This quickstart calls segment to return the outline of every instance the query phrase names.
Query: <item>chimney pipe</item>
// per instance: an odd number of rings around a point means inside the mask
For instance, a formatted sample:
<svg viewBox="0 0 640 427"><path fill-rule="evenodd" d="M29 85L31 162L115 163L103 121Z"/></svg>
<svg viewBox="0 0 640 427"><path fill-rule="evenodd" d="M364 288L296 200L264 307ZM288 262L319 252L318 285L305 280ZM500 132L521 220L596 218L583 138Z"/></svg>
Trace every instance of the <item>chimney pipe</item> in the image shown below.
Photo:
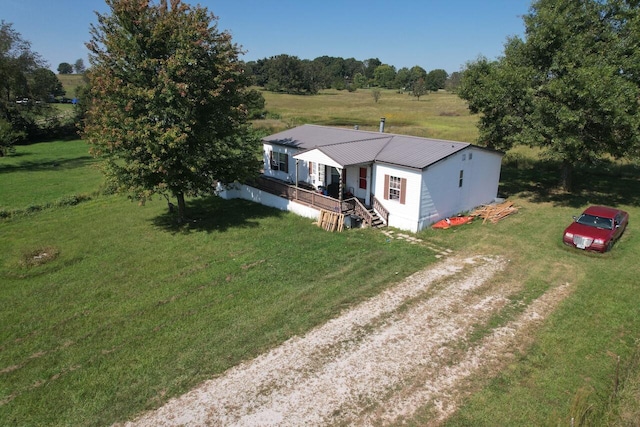
<svg viewBox="0 0 640 427"><path fill-rule="evenodd" d="M380 124L379 131L380 133L384 133L385 122L385 118L383 116L380 120Z"/></svg>

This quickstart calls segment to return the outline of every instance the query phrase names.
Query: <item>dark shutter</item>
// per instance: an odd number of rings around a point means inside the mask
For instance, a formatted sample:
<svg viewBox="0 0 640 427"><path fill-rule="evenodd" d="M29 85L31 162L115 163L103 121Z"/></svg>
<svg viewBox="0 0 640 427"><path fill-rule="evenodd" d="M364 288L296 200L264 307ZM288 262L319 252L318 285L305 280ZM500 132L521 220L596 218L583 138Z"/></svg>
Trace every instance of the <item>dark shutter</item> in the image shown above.
<svg viewBox="0 0 640 427"><path fill-rule="evenodd" d="M289 172L289 167L288 169L289 163L289 158L288 154L284 154L285 158L284 167L284 172L287 173Z"/></svg>
<svg viewBox="0 0 640 427"><path fill-rule="evenodd" d="M407 181L406 178L401 178L400 198L400 202L401 204L405 204L406 198L406 185Z"/></svg>
<svg viewBox="0 0 640 427"><path fill-rule="evenodd" d="M384 200L388 200L389 198L389 188L390 176L385 174L384 183Z"/></svg>
<svg viewBox="0 0 640 427"><path fill-rule="evenodd" d="M275 164L274 153L273 151L270 151L270 166L271 170L275 170L277 169Z"/></svg>

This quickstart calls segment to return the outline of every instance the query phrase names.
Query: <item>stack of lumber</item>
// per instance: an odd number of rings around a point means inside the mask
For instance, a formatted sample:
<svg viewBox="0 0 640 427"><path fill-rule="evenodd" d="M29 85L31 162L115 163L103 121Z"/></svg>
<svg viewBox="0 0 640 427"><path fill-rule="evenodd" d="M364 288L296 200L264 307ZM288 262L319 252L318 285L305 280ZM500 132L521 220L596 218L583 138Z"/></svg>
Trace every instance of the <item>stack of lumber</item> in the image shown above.
<svg viewBox="0 0 640 427"><path fill-rule="evenodd" d="M340 232L343 231L344 225L344 214L340 213L333 212L321 209L317 225L322 228L326 231L336 231Z"/></svg>
<svg viewBox="0 0 640 427"><path fill-rule="evenodd" d="M498 204L485 205L479 208L470 213L469 215L483 218L483 224L487 221L494 223L496 223L502 219L514 213L518 213L518 208L513 205L513 202L505 201L505 202Z"/></svg>

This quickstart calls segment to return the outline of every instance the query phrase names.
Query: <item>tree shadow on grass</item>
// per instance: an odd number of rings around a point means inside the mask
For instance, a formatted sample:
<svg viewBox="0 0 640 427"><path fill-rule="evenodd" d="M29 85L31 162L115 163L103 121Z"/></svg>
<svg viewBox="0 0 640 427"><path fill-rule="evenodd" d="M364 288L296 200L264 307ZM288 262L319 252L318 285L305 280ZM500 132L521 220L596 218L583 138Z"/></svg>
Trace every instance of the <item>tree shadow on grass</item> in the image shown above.
<svg viewBox="0 0 640 427"><path fill-rule="evenodd" d="M254 228L259 226L259 218L278 217L283 215L282 211L245 200L239 199L226 200L216 196L211 196L188 200L186 209L187 219L183 223L178 222L177 207L170 213L168 208L165 213L153 219L154 225L172 233L188 233L194 231L223 232L231 228Z"/></svg>
<svg viewBox="0 0 640 427"><path fill-rule="evenodd" d="M65 159L53 159L40 161L36 162L30 161L21 162L14 165L0 165L0 174L4 173L19 172L51 171L62 171L77 168L81 168L97 162L92 156L82 156L80 157Z"/></svg>
<svg viewBox="0 0 640 427"><path fill-rule="evenodd" d="M640 167L631 164L622 165L607 161L603 161L593 166L587 166L576 168L573 175L573 188L570 193L561 189L560 184L561 169L558 163L540 160L528 160L524 162L510 162L503 165L499 192L501 197L518 196L529 200L535 203L552 203L558 206L578 208L591 204L597 204L613 206L622 205L640 206Z"/></svg>

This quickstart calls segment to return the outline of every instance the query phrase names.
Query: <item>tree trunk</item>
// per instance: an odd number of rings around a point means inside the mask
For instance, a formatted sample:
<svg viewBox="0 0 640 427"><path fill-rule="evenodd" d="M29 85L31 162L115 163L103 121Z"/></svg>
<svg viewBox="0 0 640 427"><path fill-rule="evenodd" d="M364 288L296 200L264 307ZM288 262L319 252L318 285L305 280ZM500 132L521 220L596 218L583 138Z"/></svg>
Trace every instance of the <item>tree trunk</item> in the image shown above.
<svg viewBox="0 0 640 427"><path fill-rule="evenodd" d="M562 165L561 176L561 183L562 189L570 193L572 189L572 183L573 165L569 162L565 160Z"/></svg>
<svg viewBox="0 0 640 427"><path fill-rule="evenodd" d="M182 223L186 220L186 207L184 197L184 193L180 192L180 193L175 194L178 204L178 220L181 224Z"/></svg>

